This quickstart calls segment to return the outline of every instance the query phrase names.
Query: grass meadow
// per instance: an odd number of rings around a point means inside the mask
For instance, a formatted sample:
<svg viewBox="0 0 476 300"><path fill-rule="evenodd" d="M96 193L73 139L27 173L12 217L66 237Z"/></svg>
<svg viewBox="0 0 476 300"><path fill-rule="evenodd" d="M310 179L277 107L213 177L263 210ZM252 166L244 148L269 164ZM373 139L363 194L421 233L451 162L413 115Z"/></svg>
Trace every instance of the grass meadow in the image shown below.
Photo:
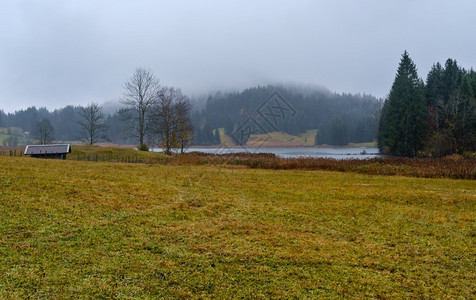
<svg viewBox="0 0 476 300"><path fill-rule="evenodd" d="M373 175L334 171L257 169L241 165L211 164L139 164L31 159L24 157L0 157L0 298L217 298L379 298L476 298L476 185L474 180L436 179Z"/></svg>

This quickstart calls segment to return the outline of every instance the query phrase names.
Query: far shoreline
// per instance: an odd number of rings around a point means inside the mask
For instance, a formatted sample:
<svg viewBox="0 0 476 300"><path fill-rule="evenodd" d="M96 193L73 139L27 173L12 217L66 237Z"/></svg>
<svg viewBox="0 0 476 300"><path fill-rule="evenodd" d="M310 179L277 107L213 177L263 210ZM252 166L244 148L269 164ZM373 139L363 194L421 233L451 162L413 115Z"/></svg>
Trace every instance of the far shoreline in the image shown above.
<svg viewBox="0 0 476 300"><path fill-rule="evenodd" d="M249 148L310 148L323 149L332 148L336 149L357 148L363 148L361 149L370 148L377 148L377 145L369 143L364 143L360 144L352 144L344 146L322 145L303 145L295 144L297 145L281 144L246 145L242 146L236 145L225 145L227 144L206 146L200 145L191 145L185 148L187 149L191 148L202 149L215 149L219 148L226 149ZM100 143L98 142L97 146L104 147L132 148L137 148L137 145L127 144ZM151 146L150 149L157 148L161 148Z"/></svg>
<svg viewBox="0 0 476 300"><path fill-rule="evenodd" d="M333 148L333 149L337 148L341 149L352 148L377 148L377 145L357 145L359 144L353 145L342 146L324 145L288 145L273 144L269 145L247 145L241 146L237 145L229 146L224 145L206 146L195 146L193 145L186 148L210 149L222 148L225 149L248 148L315 148L320 149Z"/></svg>

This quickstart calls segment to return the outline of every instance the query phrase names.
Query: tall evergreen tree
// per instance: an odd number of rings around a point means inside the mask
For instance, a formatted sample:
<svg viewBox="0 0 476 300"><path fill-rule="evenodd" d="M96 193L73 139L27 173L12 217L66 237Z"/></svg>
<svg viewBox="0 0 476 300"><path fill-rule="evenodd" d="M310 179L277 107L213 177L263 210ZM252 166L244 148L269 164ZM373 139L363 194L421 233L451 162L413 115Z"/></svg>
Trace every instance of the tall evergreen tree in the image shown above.
<svg viewBox="0 0 476 300"><path fill-rule="evenodd" d="M440 64L434 65L427 76L426 96L431 114L430 119L430 130L426 150L434 156L439 156L468 151L474 151L476 144L476 137L474 133L476 127L475 104L474 79L472 78L474 71L469 72L458 66L456 60L448 59L443 69Z"/></svg>
<svg viewBox="0 0 476 300"><path fill-rule="evenodd" d="M406 50L402 56L393 85L387 100L385 101L379 126L378 139L378 145L381 152L391 155L412 157L416 155L418 151L422 149L427 127L427 108L424 95L424 86L423 82L418 76L416 66Z"/></svg>
<svg viewBox="0 0 476 300"><path fill-rule="evenodd" d="M444 71L440 63L435 63L432 68L428 74L425 89L425 96L427 100L427 105L436 105L440 96L443 92L442 86L443 74Z"/></svg>

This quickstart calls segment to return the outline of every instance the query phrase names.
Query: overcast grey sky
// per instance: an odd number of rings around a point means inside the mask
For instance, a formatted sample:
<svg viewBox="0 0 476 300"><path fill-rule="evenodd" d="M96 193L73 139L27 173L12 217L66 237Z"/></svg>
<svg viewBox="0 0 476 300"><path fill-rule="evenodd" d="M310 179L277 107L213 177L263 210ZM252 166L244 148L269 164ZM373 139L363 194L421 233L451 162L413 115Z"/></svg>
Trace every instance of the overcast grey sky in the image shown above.
<svg viewBox="0 0 476 300"><path fill-rule="evenodd" d="M476 0L387 0L279 1L273 0L233 1L213 0L207 1L85 0L69 1L65 0L9 1L0 2L0 109L9 112L31 106L54 108L120 99L123 92L123 84L138 66L149 68L160 78L163 84L180 87L189 97L216 90L239 90L247 87L272 83L295 83L325 86L335 92L369 93L382 98L388 94L402 53L406 48L418 67L420 76L424 78L434 62L443 62L450 57L466 68L475 67L476 43L474 36L476 25Z"/></svg>

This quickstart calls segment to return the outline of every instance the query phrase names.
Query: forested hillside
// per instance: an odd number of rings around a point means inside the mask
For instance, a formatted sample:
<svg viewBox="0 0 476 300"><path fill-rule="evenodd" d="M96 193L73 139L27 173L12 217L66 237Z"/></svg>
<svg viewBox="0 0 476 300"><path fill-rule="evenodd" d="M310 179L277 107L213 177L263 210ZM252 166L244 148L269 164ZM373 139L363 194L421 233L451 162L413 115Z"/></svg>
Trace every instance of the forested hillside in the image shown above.
<svg viewBox="0 0 476 300"><path fill-rule="evenodd" d="M368 95L337 94L324 90L313 90L297 88L287 88L280 86L269 86L252 88L239 92L222 94L218 93L213 96L209 96L204 107L194 112L192 116L192 122L194 126L194 143L198 145L212 145L216 143L215 133L217 128L224 128L227 135L232 135L247 118L260 119L258 110L273 93L277 92L288 105L295 111L294 115L286 115L278 123L275 128L264 128L269 131L275 130L295 135L300 134L312 129L318 129L316 140L318 144L345 145L349 142L370 142L374 140L376 135L381 102L375 97Z"/></svg>
<svg viewBox="0 0 476 300"><path fill-rule="evenodd" d="M345 145L349 142L372 142L376 135L380 106L381 102L373 96L365 95L337 94L322 89L314 90L292 87L269 86L249 88L241 92L225 93L218 92L214 96L209 96L204 105L199 106L199 100L191 99L196 108L192 111L193 135L192 145L215 145L220 144L220 139L217 129L224 128L224 133L231 136L248 117L259 121L258 108L274 93L278 93L289 107L293 109L295 113L282 118L275 128L269 127L265 128L266 132L278 131L293 135L297 135L313 129L318 129L316 140L317 144ZM54 130L54 141L77 141L83 139L79 123L81 106L67 106L53 111L42 108L31 107L7 114L0 110L0 127L13 127L21 129L16 131L20 143L31 142L35 140L35 132L40 121L47 119ZM135 144L134 140L127 131L124 120L121 116L122 112L119 108L116 112L106 114L104 120L106 141L122 144Z"/></svg>
<svg viewBox="0 0 476 300"><path fill-rule="evenodd" d="M10 130L13 136L17 137L20 143L29 143L35 141L39 122L45 119L49 121L52 126L54 132L53 136L53 140L58 141L78 141L83 139L81 132L81 127L79 123L81 106L67 106L63 108L50 111L44 107L40 108L32 107L7 114L0 110L0 127L10 128L11 127L17 128L16 132ZM120 110L114 113L107 114L104 122L106 126L106 133L107 139L103 140L122 144L133 143L133 140L126 134L123 122L120 116ZM13 145L3 145L6 146L15 146Z"/></svg>

